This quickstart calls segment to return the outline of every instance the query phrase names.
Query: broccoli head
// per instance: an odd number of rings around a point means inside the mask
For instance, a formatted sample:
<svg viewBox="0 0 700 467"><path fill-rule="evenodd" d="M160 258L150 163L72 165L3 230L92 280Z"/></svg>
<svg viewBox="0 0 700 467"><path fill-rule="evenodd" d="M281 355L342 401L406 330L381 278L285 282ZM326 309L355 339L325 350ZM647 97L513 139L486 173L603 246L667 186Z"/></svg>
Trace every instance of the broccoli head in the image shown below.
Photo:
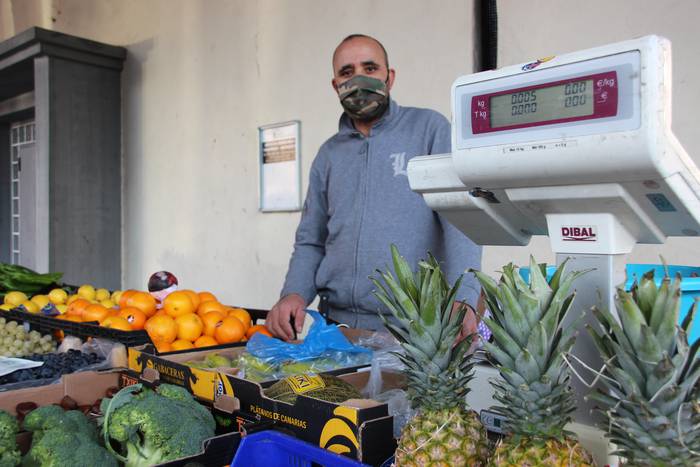
<svg viewBox="0 0 700 467"><path fill-rule="evenodd" d="M187 391L176 386L161 384L156 392L146 390L134 396L135 392L141 389L140 385L130 386L117 393L108 404L104 416L102 429L107 448L113 450L112 441L119 442L120 452L114 454L129 467L138 467L156 464L199 453L204 440L214 436L215 422L211 413L197 402Z"/></svg>
<svg viewBox="0 0 700 467"><path fill-rule="evenodd" d="M81 411L76 410L64 411L61 407L54 405L48 405L36 409L29 413L24 420L24 429L33 433L33 440L39 441L46 430L60 428L66 431L83 433L90 438L96 440L98 435L96 429L93 425Z"/></svg>
<svg viewBox="0 0 700 467"><path fill-rule="evenodd" d="M62 428L43 430L43 436L38 440L33 441L32 446L23 461L23 465L29 467L58 467L62 466L83 467L103 466L108 467L118 467L117 461L107 450L99 445L93 438L81 431L68 431Z"/></svg>
<svg viewBox="0 0 700 467"><path fill-rule="evenodd" d="M7 412L0 410L0 467L13 467L18 465L22 459L18 448L16 444L16 437L19 427L17 420Z"/></svg>

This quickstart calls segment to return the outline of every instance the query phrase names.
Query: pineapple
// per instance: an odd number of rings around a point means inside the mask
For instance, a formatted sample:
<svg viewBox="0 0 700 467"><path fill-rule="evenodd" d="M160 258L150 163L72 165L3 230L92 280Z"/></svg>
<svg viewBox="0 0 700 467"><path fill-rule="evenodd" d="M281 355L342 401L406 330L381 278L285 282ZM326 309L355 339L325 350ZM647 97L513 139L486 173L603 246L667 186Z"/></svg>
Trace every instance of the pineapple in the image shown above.
<svg viewBox="0 0 700 467"><path fill-rule="evenodd" d="M461 277L450 287L436 259L430 254L428 261L421 261L415 274L394 245L391 246L396 279L390 272L377 271L384 284L375 278L371 278L377 288L375 294L397 319L392 323L382 316L386 326L402 345L406 353L399 356L405 365L409 386L407 391L413 407L417 409L417 415L404 427L396 453L396 466L443 466L448 467L485 465L489 450L487 434L476 413L466 407L468 385L473 375L469 352L471 339L467 338L455 345L466 310L462 307L452 312Z"/></svg>
<svg viewBox="0 0 700 467"><path fill-rule="evenodd" d="M594 465L590 456L564 427L572 419L571 414L575 409L575 397L569 385L570 374L563 355L571 350L576 336L576 325L562 326L563 321L570 310L575 293L568 295L573 281L583 272L563 274L564 264L559 267L548 284L544 274L544 266L539 267L531 256L530 263L530 285L526 284L512 264L504 266L500 284L481 272L473 271L483 287L491 317L484 320L494 335L494 343L484 343L485 348L497 362L502 379L492 381L495 391L495 397L503 406L492 409L505 417L505 428L510 435L498 444L490 463L496 466L569 466Z"/></svg>
<svg viewBox="0 0 700 467"><path fill-rule="evenodd" d="M653 270L644 275L639 283L634 286L631 294L619 288L615 299L620 325L609 311L593 310L599 322L599 331L588 328L606 364L603 381L605 391L599 390L589 396L600 405L607 422L603 427L618 448L617 454L623 456L631 465L654 466L683 466L700 465L700 359L698 355L700 339L689 347L688 335L696 308L695 303L681 325L677 327L680 305L680 276L672 283L667 275L657 289Z"/></svg>

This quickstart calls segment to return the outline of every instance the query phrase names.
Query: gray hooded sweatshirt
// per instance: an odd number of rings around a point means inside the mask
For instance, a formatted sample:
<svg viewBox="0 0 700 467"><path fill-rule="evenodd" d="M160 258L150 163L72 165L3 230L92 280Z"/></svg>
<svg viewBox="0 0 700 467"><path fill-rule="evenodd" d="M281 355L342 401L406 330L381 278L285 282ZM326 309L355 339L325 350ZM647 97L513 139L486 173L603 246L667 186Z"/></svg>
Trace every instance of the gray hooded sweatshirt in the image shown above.
<svg viewBox="0 0 700 467"><path fill-rule="evenodd" d="M481 268L481 248L427 206L421 196L410 189L407 177L407 162L414 156L445 153L451 150L450 123L440 114L431 110L400 106L392 100L387 112L371 129L370 135L366 137L356 130L346 113L340 117L339 131L322 145L311 167L308 191L296 235L294 248L281 297L296 292L310 304L317 294L327 296L331 318L354 327L373 329L381 328L383 324L376 313L389 313L372 294L374 287L368 276L376 276L376 269L386 270L392 264L389 244L396 244L400 252L414 268L418 260L426 258L429 250L441 263L450 281L455 281L467 268ZM480 289L472 274L465 274L458 298L475 306Z"/></svg>

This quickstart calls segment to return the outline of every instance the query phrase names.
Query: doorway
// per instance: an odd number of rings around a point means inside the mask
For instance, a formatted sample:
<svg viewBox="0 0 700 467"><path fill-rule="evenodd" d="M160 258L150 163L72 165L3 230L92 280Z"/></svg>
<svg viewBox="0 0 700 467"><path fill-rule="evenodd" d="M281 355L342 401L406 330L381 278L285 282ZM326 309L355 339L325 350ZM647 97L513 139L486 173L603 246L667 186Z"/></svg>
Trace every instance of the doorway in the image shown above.
<svg viewBox="0 0 700 467"><path fill-rule="evenodd" d="M37 270L37 229L39 228L37 216L37 174L35 140L35 124L33 120L11 123L10 130L10 202L10 236L10 264L19 264L32 269Z"/></svg>

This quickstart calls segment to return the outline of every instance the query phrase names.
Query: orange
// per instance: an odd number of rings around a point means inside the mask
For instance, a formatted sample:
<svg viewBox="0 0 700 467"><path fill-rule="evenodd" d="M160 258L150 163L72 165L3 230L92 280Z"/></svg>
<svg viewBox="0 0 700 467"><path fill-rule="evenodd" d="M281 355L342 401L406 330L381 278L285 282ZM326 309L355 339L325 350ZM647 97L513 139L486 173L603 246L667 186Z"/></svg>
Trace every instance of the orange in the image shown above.
<svg viewBox="0 0 700 467"><path fill-rule="evenodd" d="M77 316L82 318L83 313L86 308L92 304L89 301L85 299L80 298L73 301L69 306L65 314Z"/></svg>
<svg viewBox="0 0 700 467"><path fill-rule="evenodd" d="M146 320L148 319L147 315L141 310L137 308L133 307L127 307L118 311L118 316L126 319L134 330L140 330L144 328Z"/></svg>
<svg viewBox="0 0 700 467"><path fill-rule="evenodd" d="M191 341L182 339L178 339L171 344L171 347L172 351L191 349L195 347L193 343Z"/></svg>
<svg viewBox="0 0 700 467"><path fill-rule="evenodd" d="M197 348L205 347L214 346L218 345L218 342L213 337L206 335L201 335L194 343L194 347Z"/></svg>
<svg viewBox="0 0 700 467"><path fill-rule="evenodd" d="M263 325L255 325L253 326L252 326L247 330L246 335L247 339L250 339L254 334L259 332L259 333L272 337L272 335L268 329Z"/></svg>
<svg viewBox="0 0 700 467"><path fill-rule="evenodd" d="M241 321L234 317L229 316L224 318L224 319L216 325L215 336L214 336L219 344L225 344L239 342L245 335L245 329Z"/></svg>
<svg viewBox="0 0 700 467"><path fill-rule="evenodd" d="M126 331L131 331L132 329L130 324L125 318L117 316L108 317L102 321L101 326L112 329Z"/></svg>
<svg viewBox="0 0 700 467"><path fill-rule="evenodd" d="M145 329L153 341L161 341L170 344L176 339L178 327L174 319L166 315L162 315L158 316L154 316L147 320L145 325Z"/></svg>
<svg viewBox="0 0 700 467"><path fill-rule="evenodd" d="M224 315L228 314L225 306L216 301L205 301L205 302L200 303L196 313L202 316L208 312L213 311L217 311Z"/></svg>
<svg viewBox="0 0 700 467"><path fill-rule="evenodd" d="M175 319L178 329L177 338L181 340L193 341L202 335L203 325L201 318L197 315L193 313L187 313L189 314L182 315Z"/></svg>
<svg viewBox="0 0 700 467"><path fill-rule="evenodd" d="M127 301L131 295L137 292L137 291L132 289L128 289L128 290L123 291L120 297L119 302L118 304L120 308L123 308L127 306Z"/></svg>
<svg viewBox="0 0 700 467"><path fill-rule="evenodd" d="M219 322L222 321L225 316L224 314L218 311L210 311L199 316L201 316L203 324L203 335L213 337L215 333L216 327Z"/></svg>
<svg viewBox="0 0 700 467"><path fill-rule="evenodd" d="M187 293L183 291L176 291L169 294L163 301L163 308L168 315L174 318L185 314L192 313L195 311L193 304Z"/></svg>
<svg viewBox="0 0 700 467"><path fill-rule="evenodd" d="M126 302L127 307L132 307L137 308L149 317L153 315L156 311L156 302L155 298L146 292L135 292L129 296Z"/></svg>
<svg viewBox="0 0 700 467"><path fill-rule="evenodd" d="M209 292L203 291L204 292L199 292L198 294L200 298L200 302L213 301L217 301L218 303L218 300L215 295Z"/></svg>
<svg viewBox="0 0 700 467"><path fill-rule="evenodd" d="M93 321L100 322L109 316L109 310L105 307L101 305L97 304L92 304L83 309L82 320L86 322Z"/></svg>
<svg viewBox="0 0 700 467"><path fill-rule="evenodd" d="M181 290L186 293L190 298L192 302L195 309L196 310L199 305L201 301L200 297L199 296L195 291L188 289Z"/></svg>
<svg viewBox="0 0 700 467"><path fill-rule="evenodd" d="M233 308L228 312L228 316L233 316L237 318L244 324L246 331L252 326L252 320L250 314L245 309L241 308Z"/></svg>
<svg viewBox="0 0 700 467"><path fill-rule="evenodd" d="M158 353L163 353L172 351L172 347L171 343L162 341L154 341L154 346L155 346Z"/></svg>

